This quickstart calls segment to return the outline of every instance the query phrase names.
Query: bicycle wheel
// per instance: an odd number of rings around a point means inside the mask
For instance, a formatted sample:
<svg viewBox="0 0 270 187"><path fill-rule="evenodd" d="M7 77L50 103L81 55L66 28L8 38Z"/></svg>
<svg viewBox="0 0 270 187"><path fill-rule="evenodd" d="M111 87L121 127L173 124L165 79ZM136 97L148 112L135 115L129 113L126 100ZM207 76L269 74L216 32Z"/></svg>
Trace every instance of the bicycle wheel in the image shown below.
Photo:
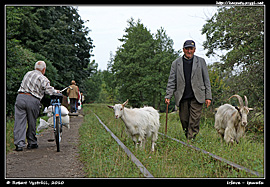
<svg viewBox="0 0 270 187"><path fill-rule="evenodd" d="M55 132L55 137L57 148L57 152L60 152L60 120L59 116L56 116L56 122L55 129L56 127Z"/></svg>

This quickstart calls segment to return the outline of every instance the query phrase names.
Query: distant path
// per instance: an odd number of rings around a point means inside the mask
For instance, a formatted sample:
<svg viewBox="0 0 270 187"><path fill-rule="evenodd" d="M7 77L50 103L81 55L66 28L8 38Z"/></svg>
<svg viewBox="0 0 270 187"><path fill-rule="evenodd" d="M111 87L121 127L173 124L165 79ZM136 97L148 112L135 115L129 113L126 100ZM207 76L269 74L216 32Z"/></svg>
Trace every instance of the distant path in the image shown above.
<svg viewBox="0 0 270 187"><path fill-rule="evenodd" d="M79 115L78 117L70 116L70 130L63 126L63 135L62 140L60 144L60 152L56 151L56 142L48 142L48 139L54 139L53 129L51 128L44 131L39 135L37 135L38 143L39 146L38 149L29 150L26 148L21 152L13 151L9 153L6 157L6 178L41 178L45 177L58 178L68 178L72 177L79 178L85 177L85 173L83 171L83 164L78 160L79 152L78 147L79 135L78 130L83 121L83 116Z"/></svg>

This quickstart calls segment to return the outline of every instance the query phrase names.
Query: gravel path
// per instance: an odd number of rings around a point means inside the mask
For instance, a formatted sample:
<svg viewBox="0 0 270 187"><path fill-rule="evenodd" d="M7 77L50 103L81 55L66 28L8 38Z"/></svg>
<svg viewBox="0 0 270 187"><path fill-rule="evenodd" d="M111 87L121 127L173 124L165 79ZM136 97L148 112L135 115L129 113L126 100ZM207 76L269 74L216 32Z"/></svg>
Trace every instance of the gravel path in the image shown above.
<svg viewBox="0 0 270 187"><path fill-rule="evenodd" d="M78 160L79 155L78 151L79 135L78 130L83 121L83 115L76 116L70 116L70 129L63 127L63 133L62 140L60 144L60 152L56 152L56 145L55 141L49 143L48 139L54 139L53 129L49 128L37 136L39 148L37 149L29 150L26 148L21 152L13 151L6 156L6 177L9 178L81 178L86 176L83 170L83 164Z"/></svg>

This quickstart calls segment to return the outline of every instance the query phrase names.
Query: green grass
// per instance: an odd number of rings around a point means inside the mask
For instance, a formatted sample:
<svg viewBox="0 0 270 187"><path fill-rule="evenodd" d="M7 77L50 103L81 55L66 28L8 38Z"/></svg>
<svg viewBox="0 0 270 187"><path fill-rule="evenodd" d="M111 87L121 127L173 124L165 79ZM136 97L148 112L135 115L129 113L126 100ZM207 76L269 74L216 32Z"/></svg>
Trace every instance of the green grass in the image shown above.
<svg viewBox="0 0 270 187"><path fill-rule="evenodd" d="M151 140L147 141L145 150L140 149L136 150L134 146L131 138L126 135L124 124L121 119L115 120L113 110L101 104L92 104L90 105L84 105L84 113L85 115L84 122L80 129L80 157L85 165L85 170L89 177L143 177L138 168L132 162L116 142L110 136L98 121L91 111L95 112L100 118L113 132L130 150L142 163L154 177L169 177L192 178L212 178L257 177L244 171L238 171L225 163L217 161L211 157L201 152L196 151L163 136L159 135L155 152L151 153ZM220 139L214 128L214 120L203 116L201 120L200 131L192 145L208 151L221 157L258 172L263 173L264 169L264 144L260 141L253 141L248 133L245 137L241 139L239 144L232 145L227 145L224 141L220 141ZM178 113L170 113L168 119L168 135L182 141L186 141L180 122ZM161 125L159 131L164 133L165 119L165 114L161 114L160 121Z"/></svg>
<svg viewBox="0 0 270 187"><path fill-rule="evenodd" d="M6 121L6 154L8 154L10 152L15 149L14 140L13 130L14 128L14 119L10 119ZM47 121L49 117L45 116L41 117L40 117L37 119L36 126L38 126L40 122L40 118L41 118ZM45 130L44 129L39 132L40 134L41 132Z"/></svg>
<svg viewBox="0 0 270 187"><path fill-rule="evenodd" d="M143 177L143 176L133 163L129 160L126 154L121 149L118 145L110 135L99 123L96 117L89 111L87 107L84 107L84 111L85 115L84 122L79 130L80 138L80 158L84 163L85 166L84 169L87 174L87 177L100 177L104 178L111 177Z"/></svg>
<svg viewBox="0 0 270 187"><path fill-rule="evenodd" d="M6 123L6 153L8 153L14 149L15 149L14 142L13 130L14 128L14 120L10 119L12 120L7 120Z"/></svg>

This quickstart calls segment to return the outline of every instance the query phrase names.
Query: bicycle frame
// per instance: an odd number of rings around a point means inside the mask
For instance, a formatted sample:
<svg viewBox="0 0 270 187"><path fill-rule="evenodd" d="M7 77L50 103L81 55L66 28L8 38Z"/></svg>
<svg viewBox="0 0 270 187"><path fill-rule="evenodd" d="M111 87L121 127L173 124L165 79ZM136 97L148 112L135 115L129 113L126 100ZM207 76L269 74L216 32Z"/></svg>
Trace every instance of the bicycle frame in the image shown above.
<svg viewBox="0 0 270 187"><path fill-rule="evenodd" d="M62 127L61 110L61 103L59 97L59 96L51 97L51 101L53 117L54 131L56 143L57 148L57 152L61 151L60 150L60 145L62 134Z"/></svg>
<svg viewBox="0 0 270 187"><path fill-rule="evenodd" d="M70 87L68 87L64 89L59 93L55 93L51 95L51 100L50 104L52 105L53 121L55 138L56 142L57 150L58 153L60 150L60 144L62 136L62 126L61 109L61 103L63 95L62 96L61 92L65 90Z"/></svg>
<svg viewBox="0 0 270 187"><path fill-rule="evenodd" d="M55 119L57 115L59 116L61 127L62 129L62 125L61 112L61 104L59 99L51 99L51 103L52 107L53 116L54 130L55 128Z"/></svg>

